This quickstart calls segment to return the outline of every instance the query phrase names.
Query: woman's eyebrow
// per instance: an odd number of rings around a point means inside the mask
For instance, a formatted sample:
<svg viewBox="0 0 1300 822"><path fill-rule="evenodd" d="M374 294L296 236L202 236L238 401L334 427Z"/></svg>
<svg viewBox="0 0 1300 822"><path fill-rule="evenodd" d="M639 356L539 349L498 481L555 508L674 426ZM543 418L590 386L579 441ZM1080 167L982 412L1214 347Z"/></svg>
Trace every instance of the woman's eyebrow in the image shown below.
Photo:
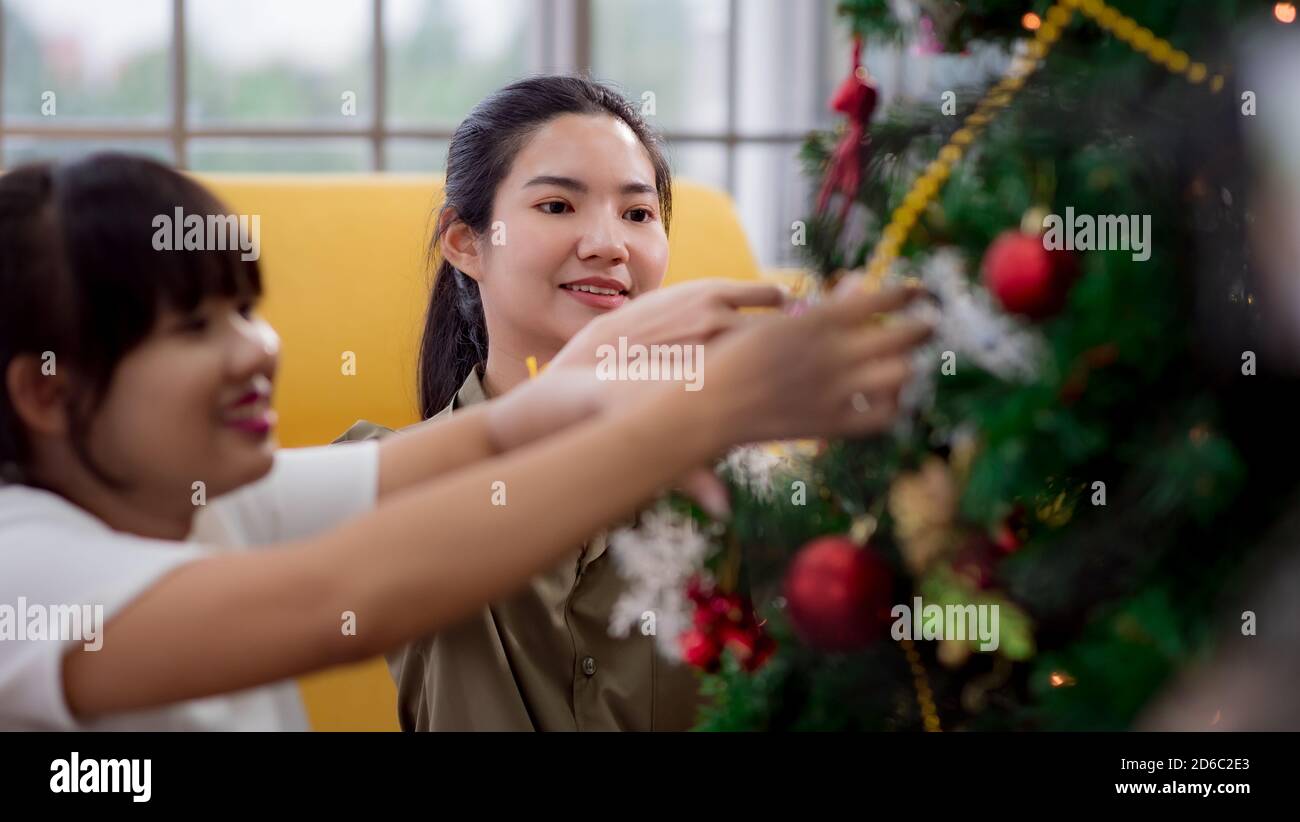
<svg viewBox="0 0 1300 822"><path fill-rule="evenodd" d="M525 183L524 187L544 185L552 185L582 193L586 193L589 187L581 181L574 178L561 176L547 175L541 175L532 178Z"/></svg>
<svg viewBox="0 0 1300 822"><path fill-rule="evenodd" d="M624 194L648 194L653 195L657 194L657 190L655 186L639 181L624 183L620 190Z"/></svg>
<svg viewBox="0 0 1300 822"><path fill-rule="evenodd" d="M588 193L589 187L582 181L572 177L549 175L538 175L524 183L524 187L544 185L553 185L580 193ZM639 181L630 181L623 184L620 189L621 194L655 194L657 190L655 186Z"/></svg>

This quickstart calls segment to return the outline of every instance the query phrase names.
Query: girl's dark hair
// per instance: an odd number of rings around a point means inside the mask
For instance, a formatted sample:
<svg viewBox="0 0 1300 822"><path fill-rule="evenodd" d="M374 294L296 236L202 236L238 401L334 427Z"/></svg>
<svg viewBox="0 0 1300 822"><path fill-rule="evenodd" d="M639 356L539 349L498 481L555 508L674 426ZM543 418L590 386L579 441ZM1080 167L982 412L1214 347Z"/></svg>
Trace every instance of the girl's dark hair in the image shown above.
<svg viewBox="0 0 1300 822"><path fill-rule="evenodd" d="M491 94L477 104L455 130L449 146L443 204L437 219L431 254L435 254L442 236L450 222L443 224L444 214L450 213L480 235L489 229L495 191L508 173L514 158L534 132L551 120L563 114L611 115L629 126L646 149L654 169L662 219L666 231L671 218L671 173L659 138L644 121L636 107L613 88L582 76L548 75L519 80ZM478 284L443 259L435 272L419 353L417 388L422 416L427 419L442 410L451 401L473 368L486 361L488 349L487 329Z"/></svg>
<svg viewBox="0 0 1300 822"><path fill-rule="evenodd" d="M36 163L17 167L0 177L0 480L38 483L29 475L30 444L3 377L14 358L29 354L45 360L51 352L56 373L69 375L72 388L68 402L71 443L78 457L100 480L119 488L123 485L90 459L86 442L90 423L105 397L119 361L152 332L162 308L190 313L208 296L254 297L262 293L258 262L243 260L237 242L225 250L175 251L154 249L155 218L162 216L173 222L178 207L185 217L227 214L219 200L195 181L158 162L145 158L106 153L65 164Z"/></svg>

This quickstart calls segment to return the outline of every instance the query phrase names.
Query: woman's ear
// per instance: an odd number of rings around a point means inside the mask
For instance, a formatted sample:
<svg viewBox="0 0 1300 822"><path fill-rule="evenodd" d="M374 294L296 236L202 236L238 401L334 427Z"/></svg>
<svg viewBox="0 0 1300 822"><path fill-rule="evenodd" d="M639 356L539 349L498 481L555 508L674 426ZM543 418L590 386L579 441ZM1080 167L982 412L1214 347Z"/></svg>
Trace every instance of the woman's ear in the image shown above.
<svg viewBox="0 0 1300 822"><path fill-rule="evenodd" d="M451 210L443 212L441 219L441 254L454 267L476 281L480 281L482 261L477 236L472 229Z"/></svg>
<svg viewBox="0 0 1300 822"><path fill-rule="evenodd" d="M22 354L10 360L3 376L11 402L21 423L32 434L48 436L65 436L69 428L66 408L67 384L65 375L57 370L53 359L39 358L33 354Z"/></svg>

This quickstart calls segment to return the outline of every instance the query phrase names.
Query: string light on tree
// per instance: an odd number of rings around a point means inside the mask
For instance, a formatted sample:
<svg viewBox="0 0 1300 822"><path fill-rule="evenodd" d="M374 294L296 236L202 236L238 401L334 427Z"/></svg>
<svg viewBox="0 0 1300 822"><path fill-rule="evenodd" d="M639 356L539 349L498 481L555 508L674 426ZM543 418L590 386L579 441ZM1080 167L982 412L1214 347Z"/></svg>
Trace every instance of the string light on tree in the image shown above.
<svg viewBox="0 0 1300 822"><path fill-rule="evenodd" d="M1054 688L1071 687L1078 683L1075 677L1064 671L1054 671L1049 676L1049 684Z"/></svg>

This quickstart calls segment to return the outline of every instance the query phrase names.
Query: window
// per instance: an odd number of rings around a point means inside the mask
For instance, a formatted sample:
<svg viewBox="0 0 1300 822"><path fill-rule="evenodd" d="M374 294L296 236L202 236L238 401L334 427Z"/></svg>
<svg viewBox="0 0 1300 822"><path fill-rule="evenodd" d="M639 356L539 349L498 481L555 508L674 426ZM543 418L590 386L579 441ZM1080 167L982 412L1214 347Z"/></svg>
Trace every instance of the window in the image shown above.
<svg viewBox="0 0 1300 822"><path fill-rule="evenodd" d="M0 165L40 158L63 158L102 148L138 151L196 170L300 172L441 171L454 125L479 98L514 78L535 72L584 70L620 85L633 101L653 101L652 123L667 137L674 172L732 192L759 259L766 266L797 264L799 258L790 244L791 222L806 215L812 187L794 159L807 130L833 125L824 101L847 68L847 35L833 21L835 0L330 0L139 0L111 4L69 0L0 0L3 51L0 55Z"/></svg>

